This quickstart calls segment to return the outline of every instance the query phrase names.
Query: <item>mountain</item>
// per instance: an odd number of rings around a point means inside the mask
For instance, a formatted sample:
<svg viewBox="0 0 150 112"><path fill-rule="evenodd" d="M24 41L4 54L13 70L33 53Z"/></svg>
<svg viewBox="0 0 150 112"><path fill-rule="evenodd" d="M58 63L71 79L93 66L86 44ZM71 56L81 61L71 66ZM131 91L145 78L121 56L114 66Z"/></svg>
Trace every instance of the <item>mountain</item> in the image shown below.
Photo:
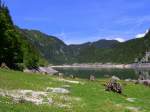
<svg viewBox="0 0 150 112"><path fill-rule="evenodd" d="M101 39L101 40L91 43L91 44L97 48L111 48L115 45L119 43L117 40L109 40Z"/></svg>
<svg viewBox="0 0 150 112"><path fill-rule="evenodd" d="M94 46L97 48L112 48L114 45L120 43L116 40L110 40L103 39L93 42L89 42L77 45L69 45L69 47L77 49L79 49L93 45Z"/></svg>
<svg viewBox="0 0 150 112"><path fill-rule="evenodd" d="M41 55L46 58L49 62L50 63L54 64L58 64L69 63L71 59L71 50L69 48L64 42L57 38L56 37L47 35L39 31L35 30L20 29L21 34L25 36L31 43L33 45L37 48Z"/></svg>
<svg viewBox="0 0 150 112"><path fill-rule="evenodd" d="M109 49L113 47L114 46L119 43L118 41L114 40L108 40L103 39L93 42L89 42L78 45L71 45L67 46L71 49L72 49L72 51L74 58L76 61L76 62L80 63L78 62L82 62L82 60L85 60L85 62L88 62L93 61L91 59L94 59L94 52L92 52L90 52L90 50L92 51L93 48L93 50L94 51L94 49ZM85 58L90 56L91 53L91 56L90 61L89 58ZM81 59L82 58L84 59Z"/></svg>
<svg viewBox="0 0 150 112"><path fill-rule="evenodd" d="M56 37L47 35L41 32L36 30L32 30L20 29L21 34L25 36L32 45L35 46L42 56L46 58L50 64L62 64L81 63L98 63L96 62L103 63L133 63L135 59L136 58L140 59L139 60L144 56L145 52L149 50L150 46L150 32L146 32L148 33L142 38L138 38L134 39L124 42L121 43L115 40L106 40L104 39L93 42L89 42L77 45L67 45L62 41Z"/></svg>
<svg viewBox="0 0 150 112"><path fill-rule="evenodd" d="M145 35L143 38L139 38L130 40L120 44L115 47L113 51L114 53L113 52L114 57L118 55L118 58L112 59L113 60L116 62L126 63L130 63L134 62L135 57L136 58L140 59L144 56L146 51L150 51L150 29Z"/></svg>
<svg viewBox="0 0 150 112"><path fill-rule="evenodd" d="M94 51L94 49L95 48L98 49L108 49L112 48L117 44L119 44L119 42L115 40L104 40L104 39L94 42L90 42L78 45L67 45L62 41L56 37L48 35L45 34L39 31L35 30L20 29L21 34L23 35L37 48L41 55L47 59L49 63L54 64L67 64L85 62L95 62L91 60L96 60L96 61L98 60L94 58L93 52L89 52L91 48L91 51ZM97 55L99 51L97 53L94 55ZM93 48L92 49L92 46L95 47ZM88 58L91 57L90 59ZM90 54L87 54L88 53ZM84 54L86 55L83 55Z"/></svg>
<svg viewBox="0 0 150 112"><path fill-rule="evenodd" d="M140 59L139 60L144 56L145 52L150 50L150 31L142 38L134 39L121 43L112 44L114 45L111 47L103 48L99 48L92 44L83 48L80 48L80 51L79 51L77 56L75 57L78 59L78 63L94 63L98 62L105 63L133 63L135 59L136 58Z"/></svg>

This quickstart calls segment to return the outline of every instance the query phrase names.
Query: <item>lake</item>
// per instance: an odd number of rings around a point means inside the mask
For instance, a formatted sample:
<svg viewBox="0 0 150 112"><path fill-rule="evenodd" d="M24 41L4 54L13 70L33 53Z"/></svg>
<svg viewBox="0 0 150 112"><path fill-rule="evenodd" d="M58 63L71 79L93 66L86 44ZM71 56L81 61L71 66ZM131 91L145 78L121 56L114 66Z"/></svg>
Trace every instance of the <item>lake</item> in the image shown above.
<svg viewBox="0 0 150 112"><path fill-rule="evenodd" d="M138 79L141 75L147 79L150 79L150 69L102 69L94 68L96 69L92 68L91 69L89 68L53 68L68 77L72 75L79 78L86 78L86 79L88 78L89 80L90 75L94 75L97 78L108 78L112 76L116 76L120 78L121 79Z"/></svg>

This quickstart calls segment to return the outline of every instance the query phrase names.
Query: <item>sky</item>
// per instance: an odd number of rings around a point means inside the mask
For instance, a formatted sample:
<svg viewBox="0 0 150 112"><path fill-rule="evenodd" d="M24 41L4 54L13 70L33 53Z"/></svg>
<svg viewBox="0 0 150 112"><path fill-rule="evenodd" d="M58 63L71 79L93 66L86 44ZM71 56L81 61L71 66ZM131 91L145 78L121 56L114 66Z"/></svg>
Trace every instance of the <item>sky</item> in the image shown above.
<svg viewBox="0 0 150 112"><path fill-rule="evenodd" d="M121 42L127 40L137 37L143 34L146 30L150 28L150 0L3 0L9 8L13 20L16 25L22 28L39 30L47 34L56 36L68 44L79 44L90 41L90 42L102 39L110 39L108 40L115 39L121 41Z"/></svg>

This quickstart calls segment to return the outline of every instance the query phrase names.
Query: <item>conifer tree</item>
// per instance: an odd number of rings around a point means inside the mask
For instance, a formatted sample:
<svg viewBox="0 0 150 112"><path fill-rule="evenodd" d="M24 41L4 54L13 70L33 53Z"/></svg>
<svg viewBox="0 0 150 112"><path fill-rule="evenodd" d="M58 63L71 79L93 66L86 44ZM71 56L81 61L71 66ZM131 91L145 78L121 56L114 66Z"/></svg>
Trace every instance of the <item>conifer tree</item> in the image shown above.
<svg viewBox="0 0 150 112"><path fill-rule="evenodd" d="M9 11L7 7L4 3L0 0L0 65L1 63L5 63L10 67L14 67L12 66L16 63L22 62L23 57L22 55L21 44L18 33L17 32L14 27L11 17L9 13Z"/></svg>

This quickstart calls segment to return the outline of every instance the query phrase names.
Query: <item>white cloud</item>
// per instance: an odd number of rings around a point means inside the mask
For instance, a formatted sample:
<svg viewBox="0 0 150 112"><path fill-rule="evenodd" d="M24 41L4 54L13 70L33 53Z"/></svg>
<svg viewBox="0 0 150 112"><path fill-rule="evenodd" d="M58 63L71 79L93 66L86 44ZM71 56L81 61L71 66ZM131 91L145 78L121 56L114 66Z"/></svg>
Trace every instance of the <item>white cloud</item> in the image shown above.
<svg viewBox="0 0 150 112"><path fill-rule="evenodd" d="M141 38L145 36L145 33L141 34L137 34L136 37L137 38Z"/></svg>
<svg viewBox="0 0 150 112"><path fill-rule="evenodd" d="M116 40L120 42L125 42L126 40L124 38L118 37L116 35L117 38L112 38L114 37L116 37L114 36L112 37L111 36L104 39L109 40Z"/></svg>
<svg viewBox="0 0 150 112"><path fill-rule="evenodd" d="M145 36L148 32L148 31L147 29L145 33L138 34L134 37L137 38L141 38Z"/></svg>
<svg viewBox="0 0 150 112"><path fill-rule="evenodd" d="M114 39L120 42L124 42L126 40L122 38L116 38Z"/></svg>

